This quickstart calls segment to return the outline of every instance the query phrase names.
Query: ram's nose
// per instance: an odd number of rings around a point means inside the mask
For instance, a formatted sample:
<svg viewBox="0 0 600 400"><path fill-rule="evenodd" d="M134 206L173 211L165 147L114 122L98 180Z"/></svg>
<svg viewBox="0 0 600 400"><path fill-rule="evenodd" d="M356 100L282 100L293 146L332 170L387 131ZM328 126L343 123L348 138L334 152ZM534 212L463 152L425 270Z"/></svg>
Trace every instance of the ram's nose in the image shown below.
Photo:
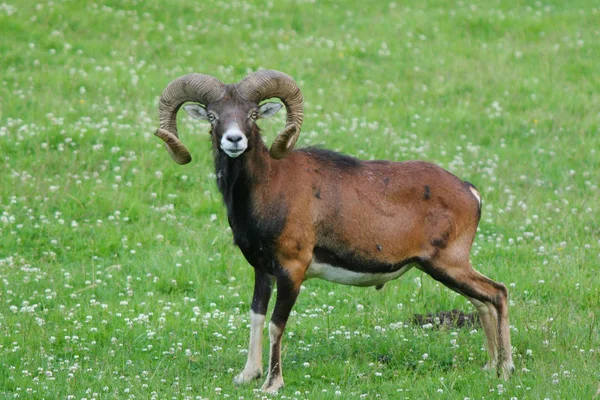
<svg viewBox="0 0 600 400"><path fill-rule="evenodd" d="M221 148L230 158L235 158L242 154L246 150L248 146L248 141L245 135L238 129L228 129L224 134L220 141Z"/></svg>
<svg viewBox="0 0 600 400"><path fill-rule="evenodd" d="M226 140L234 144L237 144L242 141L243 137L243 135L238 133L229 133L224 136L225 140Z"/></svg>

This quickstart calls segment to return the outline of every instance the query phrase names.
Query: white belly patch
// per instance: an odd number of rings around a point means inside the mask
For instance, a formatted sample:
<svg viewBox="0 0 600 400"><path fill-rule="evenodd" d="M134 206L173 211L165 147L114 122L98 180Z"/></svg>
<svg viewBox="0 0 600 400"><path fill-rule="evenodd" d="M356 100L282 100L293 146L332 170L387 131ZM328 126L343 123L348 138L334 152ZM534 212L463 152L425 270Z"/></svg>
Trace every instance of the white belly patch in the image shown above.
<svg viewBox="0 0 600 400"><path fill-rule="evenodd" d="M348 285L357 286L375 286L382 285L386 282L397 278L401 276L415 265L413 264L408 264L393 272L387 273L372 273L356 272L327 264L319 263L313 261L307 270L305 275L306 279L315 278L323 279L331 282Z"/></svg>

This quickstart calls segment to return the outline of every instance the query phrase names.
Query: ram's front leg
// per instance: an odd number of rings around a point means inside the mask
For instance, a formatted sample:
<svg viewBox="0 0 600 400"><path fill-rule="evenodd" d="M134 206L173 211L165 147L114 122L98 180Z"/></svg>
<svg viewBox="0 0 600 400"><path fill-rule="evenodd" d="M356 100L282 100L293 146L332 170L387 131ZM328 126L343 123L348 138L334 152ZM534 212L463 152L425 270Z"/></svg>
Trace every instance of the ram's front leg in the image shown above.
<svg viewBox="0 0 600 400"><path fill-rule="evenodd" d="M266 313L272 290L272 277L255 269L255 283L253 296L250 313L250 337L248 355L247 361L244 368L234 379L235 384L241 384L249 382L262 376L262 339Z"/></svg>
<svg viewBox="0 0 600 400"><path fill-rule="evenodd" d="M288 318L299 293L301 284L304 278L304 274L301 268L295 270L289 268L281 270L276 276L277 290L276 303L273 312L271 320L269 324L270 350L269 366L268 375L262 389L266 392L272 393L283 387L284 383L282 375L281 350L281 344L282 338Z"/></svg>

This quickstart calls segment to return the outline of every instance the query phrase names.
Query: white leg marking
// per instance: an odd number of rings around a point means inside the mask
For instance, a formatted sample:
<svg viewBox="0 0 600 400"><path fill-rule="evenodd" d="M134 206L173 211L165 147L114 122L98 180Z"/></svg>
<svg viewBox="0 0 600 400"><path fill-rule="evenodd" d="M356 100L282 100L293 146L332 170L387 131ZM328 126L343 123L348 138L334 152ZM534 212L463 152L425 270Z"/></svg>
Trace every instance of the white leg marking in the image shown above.
<svg viewBox="0 0 600 400"><path fill-rule="evenodd" d="M501 367L502 377L507 381L515 368L512 357L512 349L510 337L510 333L508 313L508 297L505 300L506 303L503 309L505 313L499 313L498 317L499 325L499 329L501 356L502 363Z"/></svg>
<svg viewBox="0 0 600 400"><path fill-rule="evenodd" d="M480 319L483 327L486 339L486 345L488 352L489 358L484 367L485 370L496 370L498 359L498 349L497 328L496 315L494 314L495 310L487 304L471 297L467 297L478 310Z"/></svg>
<svg viewBox="0 0 600 400"><path fill-rule="evenodd" d="M285 385L282 376L281 353L281 340L283 331L272 322L270 322L269 325L270 347L270 357L268 375L265 382L262 387L262 390L269 393L275 392Z"/></svg>
<svg viewBox="0 0 600 400"><path fill-rule="evenodd" d="M262 376L262 334L264 327L265 315L256 314L251 309L250 314L250 320L251 324L248 356L246 364L242 372L239 373L234 379L234 384L241 384L249 382Z"/></svg>

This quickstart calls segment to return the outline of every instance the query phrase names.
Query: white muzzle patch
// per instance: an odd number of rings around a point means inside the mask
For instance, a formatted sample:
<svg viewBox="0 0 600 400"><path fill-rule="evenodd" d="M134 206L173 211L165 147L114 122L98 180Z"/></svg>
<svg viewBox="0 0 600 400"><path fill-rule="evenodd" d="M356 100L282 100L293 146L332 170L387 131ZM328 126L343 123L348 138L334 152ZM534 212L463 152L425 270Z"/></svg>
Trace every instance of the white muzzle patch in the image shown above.
<svg viewBox="0 0 600 400"><path fill-rule="evenodd" d="M231 158L235 158L239 156L247 149L248 145L248 141L246 137L242 132L237 125L229 127L222 137L220 145L222 150Z"/></svg>

